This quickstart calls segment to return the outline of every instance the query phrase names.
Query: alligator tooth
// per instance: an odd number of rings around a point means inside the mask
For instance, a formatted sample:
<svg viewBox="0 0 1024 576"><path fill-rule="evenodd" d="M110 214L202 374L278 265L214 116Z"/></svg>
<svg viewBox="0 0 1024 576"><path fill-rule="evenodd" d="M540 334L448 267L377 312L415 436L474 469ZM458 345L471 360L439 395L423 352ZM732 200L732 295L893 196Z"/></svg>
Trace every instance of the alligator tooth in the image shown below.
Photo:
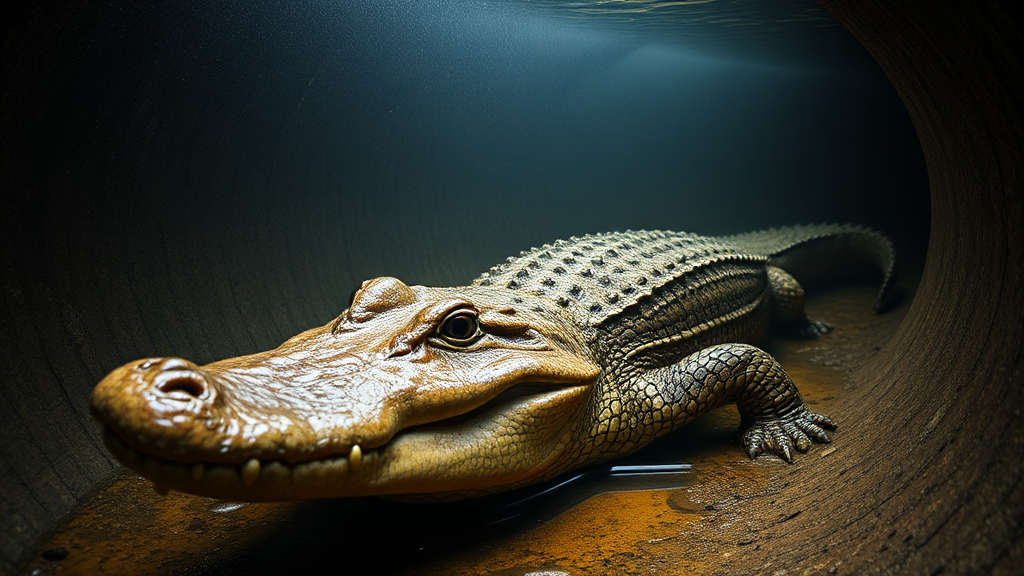
<svg viewBox="0 0 1024 576"><path fill-rule="evenodd" d="M260 472L260 463L258 459L252 457L241 469L241 475L243 483L246 487L252 486L256 481Z"/></svg>
<svg viewBox="0 0 1024 576"><path fill-rule="evenodd" d="M292 482L292 468L285 465L277 461L273 461L266 463L261 463L261 469L260 474L264 482L269 482L273 485L279 485L283 483L288 483Z"/></svg>
<svg viewBox="0 0 1024 576"><path fill-rule="evenodd" d="M360 446L357 444L352 447L349 457L349 461L351 472L356 472L358 469L361 462L362 456L362 452Z"/></svg>
<svg viewBox="0 0 1024 576"><path fill-rule="evenodd" d="M171 490L165 486L158 484L154 482L153 487L157 494L163 497L167 496Z"/></svg>
<svg viewBox="0 0 1024 576"><path fill-rule="evenodd" d="M192 466L191 471L191 476L194 481L198 482L202 480L204 476L205 472L205 465L202 463L197 463Z"/></svg>

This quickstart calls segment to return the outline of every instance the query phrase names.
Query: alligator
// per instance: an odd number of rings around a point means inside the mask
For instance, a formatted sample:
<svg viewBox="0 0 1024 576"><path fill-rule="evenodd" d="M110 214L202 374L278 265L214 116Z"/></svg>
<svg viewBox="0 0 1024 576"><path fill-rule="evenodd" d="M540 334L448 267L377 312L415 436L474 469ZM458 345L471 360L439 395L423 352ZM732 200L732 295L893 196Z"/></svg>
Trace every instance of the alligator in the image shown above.
<svg viewBox="0 0 1024 576"><path fill-rule="evenodd" d="M105 445L121 464L151 480L160 492L173 490L236 501L290 500L372 495L450 499L478 496L533 484L581 467L629 454L716 407L735 402L741 416L743 446L750 458L775 455L788 462L815 442L827 443L834 421L808 409L783 366L756 345L769 328L801 339L824 335L830 326L806 316L803 290L796 279L852 261L882 269L881 306L891 291L894 255L891 243L879 233L852 225L793 226L720 238L668 231L631 231L572 237L523 252L492 268L467 286L442 288L407 285L390 276L367 280L353 293L348 309L329 324L296 335L274 350L200 365L175 357L139 359L114 370L97 385L90 398L90 413L102 424Z"/></svg>

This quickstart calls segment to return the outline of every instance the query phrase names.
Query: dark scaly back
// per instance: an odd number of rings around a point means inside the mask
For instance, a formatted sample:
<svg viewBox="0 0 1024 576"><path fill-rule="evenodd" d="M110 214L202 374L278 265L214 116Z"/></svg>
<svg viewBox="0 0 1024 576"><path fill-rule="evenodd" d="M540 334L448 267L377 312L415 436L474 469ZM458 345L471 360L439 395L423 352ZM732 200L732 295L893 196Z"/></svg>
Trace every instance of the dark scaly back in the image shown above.
<svg viewBox="0 0 1024 576"><path fill-rule="evenodd" d="M604 336L595 345L608 347L598 356L610 364L629 359L641 364L668 364L713 341L756 340L766 324L765 301L768 286L764 268L769 256L747 253L717 239L685 233L661 231L628 231L569 238L526 251L491 269L475 281L476 285L497 286L547 297Z"/></svg>
<svg viewBox="0 0 1024 576"><path fill-rule="evenodd" d="M878 307L885 306L893 285L894 253L891 243L879 233L859 226L829 224L788 227L717 238L667 231L631 231L574 237L522 252L477 278L474 285L493 286L543 296L598 333L599 357L612 364L629 359L634 364L667 364L707 345L729 341L757 342L767 324L767 281L765 264L778 266L803 279L861 262L880 267L884 276Z"/></svg>
<svg viewBox="0 0 1024 576"><path fill-rule="evenodd" d="M876 311L884 308L890 303L895 283L895 253L892 243L882 234L865 227L837 224L815 224L779 228L717 238L722 242L744 252L768 256L770 264L781 268L792 274L800 281L857 268L880 268L883 278L876 305Z"/></svg>
<svg viewBox="0 0 1024 576"><path fill-rule="evenodd" d="M686 233L662 231L627 231L572 237L525 251L492 268L474 281L474 285L497 286L544 296L553 300L562 308L572 308L592 326L597 326L610 317L618 315L660 287L696 269L714 262L747 259L735 247L724 244L713 238ZM758 256L754 260L766 261L768 257Z"/></svg>

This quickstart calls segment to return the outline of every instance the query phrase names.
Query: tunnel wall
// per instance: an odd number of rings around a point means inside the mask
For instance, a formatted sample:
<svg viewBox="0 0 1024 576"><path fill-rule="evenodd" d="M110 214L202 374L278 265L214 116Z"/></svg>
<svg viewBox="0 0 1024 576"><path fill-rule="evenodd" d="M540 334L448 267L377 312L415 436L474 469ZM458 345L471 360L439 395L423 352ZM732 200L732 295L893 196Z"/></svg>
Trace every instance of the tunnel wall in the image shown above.
<svg viewBox="0 0 1024 576"><path fill-rule="evenodd" d="M842 432L855 443L842 460L813 462L814 473L791 471L787 479L801 495L793 505L803 514L785 523L762 514L774 526L766 532L779 539L745 557L752 569L770 561L781 567L845 565L843 572L964 573L1015 573L1021 569L1024 524L1022 398L1022 282L1024 239L1021 235L1024 134L1022 115L1021 29L997 3L846 2L825 0L821 3L860 40L890 78L911 114L926 158L931 189L932 223L926 266L917 296L897 334L870 364L857 370L857 385L843 401L847 415L856 414Z"/></svg>
<svg viewBox="0 0 1024 576"><path fill-rule="evenodd" d="M843 399L844 459L816 459L784 477L802 514L784 522L772 519L770 510L756 510L773 541L739 556L754 571L770 562L775 567L814 567L837 559L864 571L969 572L987 568L1010 572L1020 564L1024 503L1021 496L1022 314L1022 95L1020 27L997 4L892 2L822 2L860 40L887 73L910 111L926 158L932 190L932 228L924 276L909 315L887 347L856 375L860 384ZM79 182L22 159L47 156L62 145L53 134L30 133L42 114L60 104L34 101L56 91L54 87L72 80L60 64L73 43L76 57L104 47L102 19L117 19L117 6L88 16L101 24L86 32L80 26L83 7L72 3L59 7L27 5L20 17L49 25L4 38L3 175L6 200L2 206L4 291L0 359L3 366L2 461L0 471L0 556L4 573L12 570L32 542L115 467L100 445L85 406L89 389L110 367L185 338L180 354L201 360L279 343L295 329L325 320L310 300L343 301L350 286L325 287L317 272L296 264L331 258L333 242L300 230L238 243L230 235L179 216L181 236L145 236L145 224L182 206L154 206L114 221L83 212L79 225L55 230L43 207L61 203L61 195L102 195L104 190L131 190L121 182ZM224 244L226 254L205 256L205 270L225 269L225 261L243 262L244 278L205 277L198 289L135 282L130 278L173 273L176 263L169 246L193 234L197 242ZM114 250L92 262L76 249L54 257L53 246L96 234L118 243L118 229L147 258L125 263ZM259 227L271 211L286 219L290 209L265 200L260 209L235 215L235 229ZM294 281L266 293L244 286L275 270L292 270ZM150 303L174 301L173 310L148 323L140 309ZM206 325L202 337L189 337L189 329L206 316L224 317L222 324ZM419 265L460 275L478 270L476 263L455 271L447 261ZM104 149L78 159L103 174ZM127 267L128 282L109 281L109 271ZM224 309L223 302L249 300L252 308ZM112 309L95 304L112 300L126 304Z"/></svg>

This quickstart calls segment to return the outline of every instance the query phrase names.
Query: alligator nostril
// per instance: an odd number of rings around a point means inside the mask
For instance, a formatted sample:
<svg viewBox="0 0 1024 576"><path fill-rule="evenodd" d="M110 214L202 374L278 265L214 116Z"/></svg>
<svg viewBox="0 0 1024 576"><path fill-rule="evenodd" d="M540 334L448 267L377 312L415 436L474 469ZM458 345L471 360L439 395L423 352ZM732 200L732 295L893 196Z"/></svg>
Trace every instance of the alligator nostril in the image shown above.
<svg viewBox="0 0 1024 576"><path fill-rule="evenodd" d="M158 389L162 392L170 396L181 396L174 393L183 393L193 398L200 398L206 391L205 384L200 380L191 376L182 376L168 379L158 385Z"/></svg>

